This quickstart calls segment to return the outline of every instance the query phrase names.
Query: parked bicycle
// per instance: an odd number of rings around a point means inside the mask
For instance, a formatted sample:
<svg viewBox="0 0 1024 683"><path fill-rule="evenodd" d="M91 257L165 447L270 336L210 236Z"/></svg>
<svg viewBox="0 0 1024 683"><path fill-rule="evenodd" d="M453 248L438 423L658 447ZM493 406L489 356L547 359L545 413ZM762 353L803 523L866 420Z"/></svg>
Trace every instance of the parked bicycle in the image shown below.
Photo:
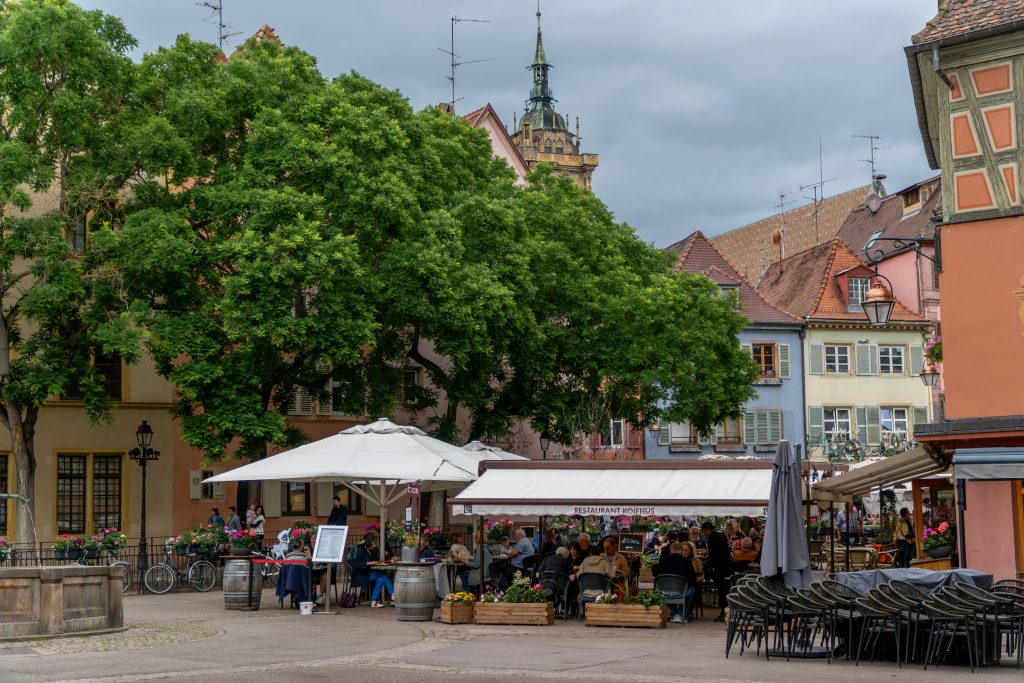
<svg viewBox="0 0 1024 683"><path fill-rule="evenodd" d="M131 567L127 562L115 559L119 553L106 550L101 550L99 555L96 559L97 563L93 564L87 553L83 550L76 560L70 563L70 566L100 566L99 562L105 557L107 566L121 566L125 569L122 587L122 593L127 592L131 588L132 580Z"/></svg>
<svg viewBox="0 0 1024 683"><path fill-rule="evenodd" d="M177 585L189 586L194 590L201 592L208 592L215 586L217 573L214 564L206 559L202 559L195 555L188 555L189 559L184 571L180 570L175 562L173 546L169 541L165 546L164 558L161 562L149 568L143 578L143 584L148 591L155 594L162 594L167 592Z"/></svg>
<svg viewBox="0 0 1024 683"><path fill-rule="evenodd" d="M254 551L253 554L254 559L269 560L270 562L259 564L259 572L263 584L267 582L276 587L279 579L281 565L280 561L284 560L283 555L279 557L273 550L269 551Z"/></svg>

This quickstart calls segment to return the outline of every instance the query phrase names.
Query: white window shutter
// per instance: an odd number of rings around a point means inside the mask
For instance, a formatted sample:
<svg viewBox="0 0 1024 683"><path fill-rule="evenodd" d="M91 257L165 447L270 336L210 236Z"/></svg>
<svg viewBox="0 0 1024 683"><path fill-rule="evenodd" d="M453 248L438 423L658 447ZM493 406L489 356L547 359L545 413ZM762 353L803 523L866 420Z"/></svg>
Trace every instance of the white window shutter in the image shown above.
<svg viewBox="0 0 1024 683"><path fill-rule="evenodd" d="M879 350L877 344L871 344L869 356L871 365L870 374L875 375L879 374L880 370Z"/></svg>
<svg viewBox="0 0 1024 683"><path fill-rule="evenodd" d="M333 398L333 393L334 381L328 380L324 388L323 393L317 400L316 411L317 415L328 416L332 414Z"/></svg>
<svg viewBox="0 0 1024 683"><path fill-rule="evenodd" d="M724 424L717 424L715 431L715 442L717 443L718 440L723 440L725 437L725 429Z"/></svg>
<svg viewBox="0 0 1024 683"><path fill-rule="evenodd" d="M858 406L856 409L856 428L857 440L863 445L867 445L868 441L867 422L867 412L865 406Z"/></svg>
<svg viewBox="0 0 1024 683"><path fill-rule="evenodd" d="M811 446L821 442L823 434L823 407L819 406L808 406L808 436Z"/></svg>
<svg viewBox="0 0 1024 683"><path fill-rule="evenodd" d="M744 414L744 443L748 445L757 445L756 420L757 411L746 411Z"/></svg>
<svg viewBox="0 0 1024 683"><path fill-rule="evenodd" d="M752 353L752 345L749 343L741 343L741 349L747 352L748 353Z"/></svg>
<svg viewBox="0 0 1024 683"><path fill-rule="evenodd" d="M657 441L659 446L665 446L670 445L671 441L673 424L666 423L661 425L661 428L658 433L658 437Z"/></svg>
<svg viewBox="0 0 1024 683"><path fill-rule="evenodd" d="M866 406L865 410L867 422L867 444L873 446L881 444L881 439L880 410L878 406Z"/></svg>
<svg viewBox="0 0 1024 683"><path fill-rule="evenodd" d="M709 434L698 432L697 443L701 445L714 445L717 441L716 437L719 426L714 426L711 430Z"/></svg>
<svg viewBox="0 0 1024 683"><path fill-rule="evenodd" d="M315 511L316 515L325 517L329 515L332 508L332 502L334 494L334 484L331 482L319 482L315 484Z"/></svg>
<svg viewBox="0 0 1024 683"><path fill-rule="evenodd" d="M293 403L288 412L289 415L295 415L299 416L312 414L312 398L308 389L301 387L297 387L295 391L294 399Z"/></svg>
<svg viewBox="0 0 1024 683"><path fill-rule="evenodd" d="M768 417L768 444L776 446L782 438L782 412L778 410L767 411Z"/></svg>
<svg viewBox="0 0 1024 683"><path fill-rule="evenodd" d="M202 471L194 470L189 472L189 498L192 500L197 500L202 498Z"/></svg>
<svg viewBox="0 0 1024 683"><path fill-rule="evenodd" d="M765 445L770 442L769 433L769 420L768 411L764 410L758 410L756 417L756 436L757 444L761 445Z"/></svg>
<svg viewBox="0 0 1024 683"><path fill-rule="evenodd" d="M924 366L923 348L919 346L910 346L910 374L914 376L920 375L923 370Z"/></svg>
<svg viewBox="0 0 1024 683"><path fill-rule="evenodd" d="M820 375L824 374L824 345L820 343L811 343L809 346L808 360L809 374L816 375Z"/></svg>
<svg viewBox="0 0 1024 683"><path fill-rule="evenodd" d="M929 423L928 412L928 406L913 406L913 424L911 427L911 435L913 432L913 428L919 425Z"/></svg>
<svg viewBox="0 0 1024 683"><path fill-rule="evenodd" d="M874 374L872 371L871 344L859 343L856 346L856 360L855 367L857 375L869 375Z"/></svg>
<svg viewBox="0 0 1024 683"><path fill-rule="evenodd" d="M264 512L266 517L281 517L281 498L282 484L278 481L264 481L262 484L262 491Z"/></svg>
<svg viewBox="0 0 1024 683"><path fill-rule="evenodd" d="M791 375L790 360L790 344L778 344L779 362L779 375L780 379L790 379Z"/></svg>

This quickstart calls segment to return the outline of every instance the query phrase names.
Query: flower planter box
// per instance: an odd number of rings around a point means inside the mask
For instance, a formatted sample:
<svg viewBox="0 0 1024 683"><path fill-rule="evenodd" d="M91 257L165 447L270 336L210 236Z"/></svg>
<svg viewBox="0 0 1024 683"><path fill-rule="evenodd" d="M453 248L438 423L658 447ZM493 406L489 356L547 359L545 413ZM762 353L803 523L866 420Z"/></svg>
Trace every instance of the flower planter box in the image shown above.
<svg viewBox="0 0 1024 683"><path fill-rule="evenodd" d="M929 558L938 559L949 557L952 553L952 547L947 545L924 549Z"/></svg>
<svg viewBox="0 0 1024 683"><path fill-rule="evenodd" d="M100 556L101 548L97 547L95 548L88 548L84 549L86 559L98 559Z"/></svg>
<svg viewBox="0 0 1024 683"><path fill-rule="evenodd" d="M585 606L585 625L590 626L603 626L649 628L665 628L668 616L668 608L663 605L654 606L590 603Z"/></svg>
<svg viewBox="0 0 1024 683"><path fill-rule="evenodd" d="M503 603L479 602L474 605L475 624L537 625L552 625L554 621L554 607L552 602L542 603Z"/></svg>
<svg viewBox="0 0 1024 683"><path fill-rule="evenodd" d="M469 603L441 602L440 613L440 619L442 623L449 624L469 624L473 623L474 617L474 603Z"/></svg>

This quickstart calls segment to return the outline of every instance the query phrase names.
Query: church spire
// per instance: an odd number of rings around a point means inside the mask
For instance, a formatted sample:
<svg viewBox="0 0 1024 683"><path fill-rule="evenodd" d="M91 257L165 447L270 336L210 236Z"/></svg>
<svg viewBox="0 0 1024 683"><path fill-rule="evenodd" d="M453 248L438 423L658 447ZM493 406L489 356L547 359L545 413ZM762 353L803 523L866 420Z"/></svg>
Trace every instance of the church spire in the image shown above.
<svg viewBox="0 0 1024 683"><path fill-rule="evenodd" d="M541 13L539 3L536 15L537 19L537 37L534 61L533 65L546 65L546 59L542 40L541 19Z"/></svg>
<svg viewBox="0 0 1024 683"><path fill-rule="evenodd" d="M549 82L549 72L551 65L547 62L542 40L541 17L540 7L538 1L537 20L537 38L534 59L530 67L533 78L533 83L524 119L529 116L532 128L539 129L568 130L564 118L556 113L553 106L555 101Z"/></svg>

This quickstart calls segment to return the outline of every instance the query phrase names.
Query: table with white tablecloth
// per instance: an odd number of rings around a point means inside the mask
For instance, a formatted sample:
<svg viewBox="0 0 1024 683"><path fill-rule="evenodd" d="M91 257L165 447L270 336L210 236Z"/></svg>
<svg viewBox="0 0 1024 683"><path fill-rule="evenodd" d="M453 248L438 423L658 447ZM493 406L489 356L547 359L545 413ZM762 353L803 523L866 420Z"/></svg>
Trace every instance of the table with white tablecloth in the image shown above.
<svg viewBox="0 0 1024 683"><path fill-rule="evenodd" d="M442 599L450 593L462 590L462 586L457 583L457 574L458 570L461 565L447 562L439 562L434 565L433 569L437 588L438 597Z"/></svg>

